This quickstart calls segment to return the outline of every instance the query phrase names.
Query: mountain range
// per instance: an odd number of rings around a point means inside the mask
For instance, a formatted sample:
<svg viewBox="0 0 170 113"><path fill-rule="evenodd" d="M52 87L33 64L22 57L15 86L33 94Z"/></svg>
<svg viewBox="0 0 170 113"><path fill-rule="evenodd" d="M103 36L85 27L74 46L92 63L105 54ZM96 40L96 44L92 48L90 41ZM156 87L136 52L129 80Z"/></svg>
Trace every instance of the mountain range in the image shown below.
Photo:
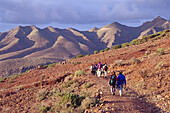
<svg viewBox="0 0 170 113"><path fill-rule="evenodd" d="M151 21L146 22L141 25L142 26L136 27L131 27L115 22L107 25L100 28L92 28L91 30L87 31L80 31L72 28L68 28L64 29L54 28L50 26L43 29L41 29L33 25L29 26L19 26L13 29L3 33L0 33L0 61L7 60L7 59L24 58L31 58L35 57L42 58L52 58L61 59L65 60L77 55L82 54L90 54L94 52L96 50L101 50L106 48L110 48L114 45L115 45L131 41L137 38L141 38L146 35L152 34L165 29L170 29L170 21L158 16L158 17Z"/></svg>

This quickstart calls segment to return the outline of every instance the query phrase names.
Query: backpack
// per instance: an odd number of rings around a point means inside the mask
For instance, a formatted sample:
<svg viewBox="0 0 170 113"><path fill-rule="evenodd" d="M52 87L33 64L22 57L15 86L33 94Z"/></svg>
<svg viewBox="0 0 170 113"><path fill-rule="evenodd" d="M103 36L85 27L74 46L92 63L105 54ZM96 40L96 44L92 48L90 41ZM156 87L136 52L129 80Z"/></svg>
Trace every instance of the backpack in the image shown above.
<svg viewBox="0 0 170 113"><path fill-rule="evenodd" d="M92 66L92 71L95 71L96 69L96 67L94 66Z"/></svg>
<svg viewBox="0 0 170 113"><path fill-rule="evenodd" d="M110 80L109 84L112 85L116 83L116 76L114 75L113 74L110 78Z"/></svg>
<svg viewBox="0 0 170 113"><path fill-rule="evenodd" d="M99 63L98 65L98 69L101 69L102 68L102 64Z"/></svg>
<svg viewBox="0 0 170 113"><path fill-rule="evenodd" d="M105 72L106 71L107 71L108 68L106 64L104 67Z"/></svg>

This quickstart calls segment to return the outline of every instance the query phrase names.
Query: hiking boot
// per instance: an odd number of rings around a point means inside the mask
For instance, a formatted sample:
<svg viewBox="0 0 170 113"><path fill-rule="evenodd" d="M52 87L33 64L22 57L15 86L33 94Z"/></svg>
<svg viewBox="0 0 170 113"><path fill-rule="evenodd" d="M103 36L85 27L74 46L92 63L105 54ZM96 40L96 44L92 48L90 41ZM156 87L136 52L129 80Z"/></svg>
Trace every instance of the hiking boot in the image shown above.
<svg viewBox="0 0 170 113"><path fill-rule="evenodd" d="M115 93L112 94L115 95Z"/></svg>

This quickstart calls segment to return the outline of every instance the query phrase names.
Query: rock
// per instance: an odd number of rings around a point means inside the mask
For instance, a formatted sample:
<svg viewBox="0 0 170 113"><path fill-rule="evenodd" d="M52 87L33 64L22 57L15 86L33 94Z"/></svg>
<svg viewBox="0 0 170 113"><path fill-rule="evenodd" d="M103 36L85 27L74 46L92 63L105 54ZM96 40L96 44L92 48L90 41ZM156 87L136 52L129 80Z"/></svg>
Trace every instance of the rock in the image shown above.
<svg viewBox="0 0 170 113"><path fill-rule="evenodd" d="M161 95L157 95L157 99L161 99L163 97Z"/></svg>
<svg viewBox="0 0 170 113"><path fill-rule="evenodd" d="M38 69L43 69L43 66L42 65L38 65L37 68Z"/></svg>
<svg viewBox="0 0 170 113"><path fill-rule="evenodd" d="M69 76L65 78L64 81L66 83L71 80L71 77Z"/></svg>
<svg viewBox="0 0 170 113"><path fill-rule="evenodd" d="M105 113L112 113L110 111L106 111Z"/></svg>

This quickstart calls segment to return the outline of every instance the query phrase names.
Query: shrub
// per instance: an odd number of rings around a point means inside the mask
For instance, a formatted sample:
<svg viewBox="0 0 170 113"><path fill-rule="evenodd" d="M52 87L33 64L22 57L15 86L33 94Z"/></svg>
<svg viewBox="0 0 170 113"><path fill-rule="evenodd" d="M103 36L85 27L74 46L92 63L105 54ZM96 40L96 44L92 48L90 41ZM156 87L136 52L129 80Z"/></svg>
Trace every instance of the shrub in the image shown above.
<svg viewBox="0 0 170 113"><path fill-rule="evenodd" d="M17 87L17 91L23 90L24 89L23 85L21 85Z"/></svg>
<svg viewBox="0 0 170 113"><path fill-rule="evenodd" d="M76 59L76 57L72 57L71 59Z"/></svg>
<svg viewBox="0 0 170 113"><path fill-rule="evenodd" d="M94 54L98 54L99 53L96 49L94 52Z"/></svg>
<svg viewBox="0 0 170 113"><path fill-rule="evenodd" d="M165 55L164 50L163 48L158 48L156 52L158 55L163 55L164 53Z"/></svg>
<svg viewBox="0 0 170 113"><path fill-rule="evenodd" d="M46 65L42 66L42 68L47 68L48 66L49 65Z"/></svg>
<svg viewBox="0 0 170 113"><path fill-rule="evenodd" d="M119 45L115 45L111 47L113 48L111 49L117 49L122 47Z"/></svg>
<svg viewBox="0 0 170 113"><path fill-rule="evenodd" d="M124 47L130 46L129 45L129 43L128 42L126 43L121 44L122 49Z"/></svg>
<svg viewBox="0 0 170 113"><path fill-rule="evenodd" d="M81 107L84 109L88 109L92 107L95 107L96 104L100 102L95 98L90 97L86 97L82 102Z"/></svg>
<svg viewBox="0 0 170 113"><path fill-rule="evenodd" d="M109 50L109 48L105 48L104 51L105 52Z"/></svg>
<svg viewBox="0 0 170 113"><path fill-rule="evenodd" d="M142 40L140 39L136 39L132 40L129 44L130 45L137 45L142 43Z"/></svg>
<svg viewBox="0 0 170 113"><path fill-rule="evenodd" d="M67 88L71 86L71 84L75 83L73 82L75 81L71 80L67 82L66 83L63 87L63 88Z"/></svg>
<svg viewBox="0 0 170 113"><path fill-rule="evenodd" d="M147 40L149 38L147 36L143 36L142 39Z"/></svg>
<svg viewBox="0 0 170 113"><path fill-rule="evenodd" d="M80 76L86 73L84 72L86 71L82 71L80 70L75 72L75 76Z"/></svg>
<svg viewBox="0 0 170 113"><path fill-rule="evenodd" d="M44 105L41 105L40 109L39 107L39 112L42 113L46 113L52 108Z"/></svg>
<svg viewBox="0 0 170 113"><path fill-rule="evenodd" d="M19 74L13 75L9 77L9 79L8 83L13 83L13 80L17 78L17 77L21 75L20 72Z"/></svg>
<svg viewBox="0 0 170 113"><path fill-rule="evenodd" d="M129 63L132 64L138 64L142 61L141 60L136 58L133 58L129 60Z"/></svg>
<svg viewBox="0 0 170 113"><path fill-rule="evenodd" d="M165 62L161 61L155 66L155 69L163 69L161 68L165 67L164 63Z"/></svg>
<svg viewBox="0 0 170 113"><path fill-rule="evenodd" d="M62 100L65 104L66 103L71 102L70 108L71 107L75 108L81 105L82 98L83 100L84 98L85 97L80 97L79 95L67 93L68 94L63 95Z"/></svg>
<svg viewBox="0 0 170 113"><path fill-rule="evenodd" d="M110 66L113 68L116 66L122 66L128 64L125 60L117 60Z"/></svg>
<svg viewBox="0 0 170 113"><path fill-rule="evenodd" d="M85 83L84 87L85 89L89 88L94 85L95 84L93 84L89 82L87 83Z"/></svg>
<svg viewBox="0 0 170 113"><path fill-rule="evenodd" d="M72 62L72 64L80 64L82 63L78 61L76 62Z"/></svg>
<svg viewBox="0 0 170 113"><path fill-rule="evenodd" d="M48 67L55 67L56 63L52 63L54 64L49 64Z"/></svg>
<svg viewBox="0 0 170 113"><path fill-rule="evenodd" d="M45 98L48 94L50 92L48 92L44 89L42 89L42 91L41 89L37 95L36 101L37 99L37 101L41 101L45 99Z"/></svg>
<svg viewBox="0 0 170 113"><path fill-rule="evenodd" d="M78 55L77 54L76 58L80 58L85 56L82 54Z"/></svg>
<svg viewBox="0 0 170 113"><path fill-rule="evenodd" d="M104 50L100 50L100 53L104 52Z"/></svg>
<svg viewBox="0 0 170 113"><path fill-rule="evenodd" d="M5 81L7 78L8 77L4 77L0 78L0 83Z"/></svg>
<svg viewBox="0 0 170 113"><path fill-rule="evenodd" d="M69 113L74 111L75 109L76 108L80 106L82 101L85 97L80 96L72 93L67 93L63 94L63 95L61 99L58 103L55 109L56 112L63 112L61 111L65 112L69 112Z"/></svg>

